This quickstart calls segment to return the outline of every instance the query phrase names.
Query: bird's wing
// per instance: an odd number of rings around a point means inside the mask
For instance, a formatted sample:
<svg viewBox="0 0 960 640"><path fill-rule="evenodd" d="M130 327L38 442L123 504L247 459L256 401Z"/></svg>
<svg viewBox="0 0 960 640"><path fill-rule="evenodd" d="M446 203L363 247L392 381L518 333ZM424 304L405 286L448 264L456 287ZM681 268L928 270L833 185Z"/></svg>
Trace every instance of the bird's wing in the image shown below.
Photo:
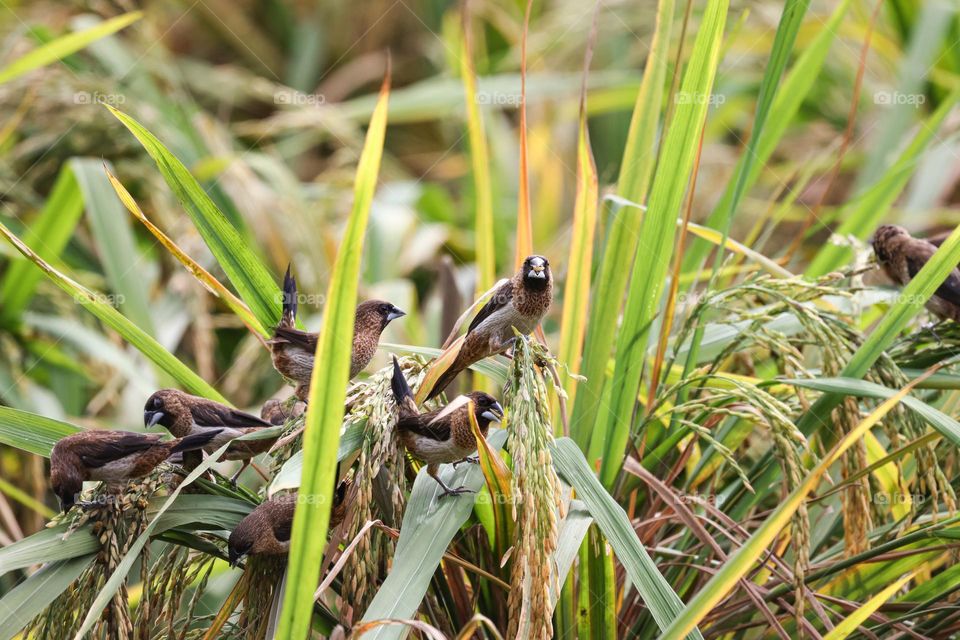
<svg viewBox="0 0 960 640"><path fill-rule="evenodd" d="M280 542L285 542L290 540L292 527L293 515L295 510L296 502L293 501L285 502L280 505L281 508L277 509L275 516L272 522L272 527L275 538Z"/></svg>
<svg viewBox="0 0 960 640"><path fill-rule="evenodd" d="M202 426L237 428L264 427L274 426L272 424L256 416L213 402L204 402L191 404L191 413L194 424Z"/></svg>
<svg viewBox="0 0 960 640"><path fill-rule="evenodd" d="M444 419L458 409L470 402L470 398L465 395L460 395L455 398L438 412L438 413L429 420L428 425L435 423Z"/></svg>
<svg viewBox="0 0 960 640"><path fill-rule="evenodd" d="M467 333L469 333L477 327L486 319L499 310L511 303L513 296L513 281L508 281L499 287L493 295L481 309L471 322L468 329Z"/></svg>
<svg viewBox="0 0 960 640"><path fill-rule="evenodd" d="M935 295L955 305L960 306L960 272L955 267L936 291ZM920 250L908 253L907 258L907 268L911 279L917 275L936 250L935 246L925 243L929 245L929 250Z"/></svg>
<svg viewBox="0 0 960 640"><path fill-rule="evenodd" d="M77 443L75 451L85 466L92 468L98 468L137 452L149 449L157 444L160 436L150 436L142 434L129 433L107 441L101 440Z"/></svg>
<svg viewBox="0 0 960 640"><path fill-rule="evenodd" d="M277 341L281 340L289 343L314 353L316 350L318 338L318 334L311 333L288 327L277 327L274 340Z"/></svg>
<svg viewBox="0 0 960 640"><path fill-rule="evenodd" d="M399 429L403 429L430 439L442 442L449 440L451 432L449 421L448 419L433 420L433 411L414 418L400 420L397 425Z"/></svg>

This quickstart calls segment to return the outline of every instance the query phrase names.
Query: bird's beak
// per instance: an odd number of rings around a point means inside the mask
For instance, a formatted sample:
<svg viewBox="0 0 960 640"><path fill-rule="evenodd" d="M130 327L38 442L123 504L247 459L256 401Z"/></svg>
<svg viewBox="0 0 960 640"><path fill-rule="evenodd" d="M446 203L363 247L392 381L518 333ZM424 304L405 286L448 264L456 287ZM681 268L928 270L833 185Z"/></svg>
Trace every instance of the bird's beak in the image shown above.
<svg viewBox="0 0 960 640"><path fill-rule="evenodd" d="M542 266L533 266L527 274L527 277L541 279L545 279L546 277L545 267L541 265Z"/></svg>
<svg viewBox="0 0 960 640"><path fill-rule="evenodd" d="M230 567L234 568L238 566L245 554L243 554L234 549L230 548L228 552L229 563Z"/></svg>
<svg viewBox="0 0 960 640"><path fill-rule="evenodd" d="M161 411L144 411L144 422L146 428L152 428L164 418L165 414Z"/></svg>
<svg viewBox="0 0 960 640"><path fill-rule="evenodd" d="M406 314L405 312L395 307L387 316L387 323L398 318L405 316Z"/></svg>
<svg viewBox="0 0 960 640"><path fill-rule="evenodd" d="M498 403L494 403L490 408L482 413L481 416L492 422L500 423L504 415L503 407Z"/></svg>

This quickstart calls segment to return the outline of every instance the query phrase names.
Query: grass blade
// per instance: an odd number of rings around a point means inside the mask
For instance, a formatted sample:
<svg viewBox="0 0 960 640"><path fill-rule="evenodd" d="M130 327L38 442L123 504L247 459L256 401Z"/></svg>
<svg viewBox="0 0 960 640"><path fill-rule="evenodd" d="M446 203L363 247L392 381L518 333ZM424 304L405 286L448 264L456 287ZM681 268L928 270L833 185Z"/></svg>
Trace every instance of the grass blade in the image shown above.
<svg viewBox="0 0 960 640"><path fill-rule="evenodd" d="M834 233L841 238L852 236L861 239L868 238L888 213L894 202L909 182L921 154L936 137L937 132L960 99L960 88L944 98L937 110L920 126L920 130L896 161L877 182L843 208L838 217L842 222ZM853 250L846 244L831 243L825 243L805 272L808 277L817 277L833 270L849 261Z"/></svg>
<svg viewBox="0 0 960 640"><path fill-rule="evenodd" d="M122 29L143 17L142 11L134 11L106 21L92 28L62 36L31 51L0 70L0 84L4 84L33 70L39 68L66 57L86 47L93 42L110 35Z"/></svg>
<svg viewBox="0 0 960 640"><path fill-rule="evenodd" d="M629 265L635 252L635 240L638 235L642 217L631 210L615 205L610 215L612 221L606 237L602 261L592 297L583 352L582 374L587 378L578 385L578 400L573 405L570 428L571 435L584 452L588 450L605 384L607 367L616 334L620 311L629 276ZM630 123L617 190L619 195L629 201L641 202L645 199L656 156L654 146L663 96L675 0L660 0L653 39Z"/></svg>
<svg viewBox="0 0 960 640"><path fill-rule="evenodd" d="M54 283L73 297L75 301L113 329L154 363L169 374L186 389L192 393L222 402L227 402L216 390L164 348L158 342L104 301L104 295L89 290L55 269L35 253L6 227L0 223L0 235L7 239L18 251L41 269Z"/></svg>
<svg viewBox="0 0 960 640"><path fill-rule="evenodd" d="M582 453L571 439L559 437L550 449L558 472L576 491L614 550L616 557L623 566L633 586L637 589L658 625L664 629L673 622L683 609L683 603L662 575L640 542L625 512L603 487L594 475ZM703 638L694 624L684 635L690 638Z"/></svg>
<svg viewBox="0 0 960 640"><path fill-rule="evenodd" d="M122 313L148 334L155 335L152 319L143 282L137 268L139 259L131 226L104 174L104 162L90 158L75 158L70 161L69 165L73 171L84 199L86 212L110 288L118 297L118 307Z"/></svg>
<svg viewBox="0 0 960 640"><path fill-rule="evenodd" d="M94 557L92 553L81 557L49 563L18 585L6 593L0 601L0 611L5 612L0 618L0 639L9 640L15 637L28 623L66 590L81 574L92 561Z"/></svg>
<svg viewBox="0 0 960 640"><path fill-rule="evenodd" d="M760 558L788 522L810 491L815 488L826 471L833 464L871 428L876 424L908 394L916 382L912 382L884 402L837 443L834 447L810 472L751 536L728 560L700 590L679 616L662 635L662 640L676 640L683 637L699 623L730 591Z"/></svg>
<svg viewBox="0 0 960 640"><path fill-rule="evenodd" d="M241 320L251 331L265 338L270 336L267 331L246 305L213 276L187 254L170 238L147 218L131 195L113 174L107 169L107 176L117 195L128 211L142 223L167 250L182 263L198 281L214 295L222 299L225 303Z"/></svg>
<svg viewBox="0 0 960 640"><path fill-rule="evenodd" d="M913 578L914 573L908 573L882 590L864 604L838 623L836 627L824 636L824 640L841 640L856 632L859 626L863 623L910 580Z"/></svg>
<svg viewBox="0 0 960 640"><path fill-rule="evenodd" d="M567 366L560 372L563 386L568 396L567 403L574 403L578 380L576 376L580 368L583 340L586 332L593 260L594 236L596 225L598 202L598 177L590 144L586 113L586 83L596 32L596 9L593 28L584 61L584 84L581 94L577 148L577 182L571 236L571 244L567 267L567 277L564 290L560 343L558 354L560 361Z"/></svg>
<svg viewBox="0 0 960 640"><path fill-rule="evenodd" d="M42 248L41 256L48 261L55 261L70 240L83 211L83 198L73 172L69 167L63 167L59 173L52 189L39 215L29 226L24 235L24 240L28 245ZM11 326L26 309L43 274L30 260L17 260L10 265L0 288L0 300L4 301L0 308L0 324Z"/></svg>
<svg viewBox="0 0 960 640"><path fill-rule="evenodd" d="M617 356L610 396L610 409L598 419L605 424L601 478L605 486L611 487L620 470L639 390L649 327L657 313L672 253L678 213L693 166L703 125L716 71L729 0L711 0L707 5L681 86L679 103L665 139L660 163L652 186L647 215L643 217L631 282L617 345Z"/></svg>
<svg viewBox="0 0 960 640"><path fill-rule="evenodd" d="M41 456L48 457L54 445L60 438L81 431L80 427L25 411L0 405L0 443Z"/></svg>
<svg viewBox="0 0 960 640"><path fill-rule="evenodd" d="M527 53L527 42L529 31L530 16L532 11L533 0L527 0L521 42L521 82L519 136L519 152L520 156L519 175L517 226L515 256L515 267L519 268L527 256L533 254L533 245L531 207L529 190L528 137L526 95L527 69L528 58Z"/></svg>
<svg viewBox="0 0 960 640"><path fill-rule="evenodd" d="M325 317L318 341L316 360L325 364L312 377L303 440L304 471L299 495L317 496L316 500L300 501L297 506L292 529L286 591L277 635L282 638L307 638L311 628L313 595L317 585L328 526L332 493L334 487L337 451L349 373L352 341L345 338L352 334L364 238L373 197L377 183L385 136L390 85L388 72L381 88L379 100L370 124L357 169L353 206L346 231L340 245L328 289Z"/></svg>
<svg viewBox="0 0 960 640"><path fill-rule="evenodd" d="M460 63L460 70L463 81L471 165L474 184L475 208L475 242L477 273L476 291L477 297L492 286L496 279L495 233L493 213L493 192L488 147L483 117L477 97L476 77L472 56L472 42L469 15L469 6L465 4L463 35L461 40Z"/></svg>
<svg viewBox="0 0 960 640"><path fill-rule="evenodd" d="M184 207L206 243L240 296L249 307L262 325L271 327L277 324L281 311L282 296L276 281L245 241L243 237L220 210L180 160L175 156L150 132L131 117L112 107L106 107L133 133L156 163L168 185Z"/></svg>

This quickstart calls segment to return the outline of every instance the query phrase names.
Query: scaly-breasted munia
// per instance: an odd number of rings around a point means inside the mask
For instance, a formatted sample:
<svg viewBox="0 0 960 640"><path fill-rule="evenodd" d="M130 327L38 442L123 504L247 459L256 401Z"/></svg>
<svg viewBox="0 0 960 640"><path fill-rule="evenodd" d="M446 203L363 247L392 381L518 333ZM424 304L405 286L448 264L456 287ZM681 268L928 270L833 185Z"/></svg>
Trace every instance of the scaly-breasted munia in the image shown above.
<svg viewBox="0 0 960 640"><path fill-rule="evenodd" d="M897 284L903 286L910 282L937 250L937 246L929 241L912 237L905 228L894 225L882 225L876 230L872 243L877 259L886 274ZM925 304L926 308L941 319L960 320L960 271L955 267Z"/></svg>
<svg viewBox="0 0 960 640"><path fill-rule="evenodd" d="M228 542L228 553L230 566L236 566L245 555L282 555L289 552L292 523L299 495L294 493L276 497L260 504L249 514L240 521L229 537ZM330 516L329 530L337 527L344 519L346 512L346 492L349 484L345 479L338 486L334 496L334 502Z"/></svg>
<svg viewBox="0 0 960 640"><path fill-rule="evenodd" d="M549 308L552 300L552 276L547 259L537 254L526 258L522 266L510 281L500 286L471 322L453 363L440 377L426 399L438 396L460 372L482 359L506 351L515 339L514 328L522 334L532 333Z"/></svg>
<svg viewBox="0 0 960 640"><path fill-rule="evenodd" d="M75 503L84 481L105 481L109 493L119 493L129 480L147 475L172 454L200 449L218 435L219 430L210 430L167 441L161 441L161 435L108 430L85 431L64 437L57 442L51 451L51 484L64 512L68 511Z"/></svg>
<svg viewBox="0 0 960 640"><path fill-rule="evenodd" d="M474 391L456 398L445 407L422 413L418 410L411 390L395 357L391 385L399 414L397 429L401 442L413 456L427 463L427 473L444 489L441 497L469 492L465 487L449 488L437 475L440 464L467 461L477 450L477 443L470 424L468 409L471 400L481 434L486 437L491 422L500 422L503 417L503 409L496 399L484 392Z"/></svg>
<svg viewBox="0 0 960 640"><path fill-rule="evenodd" d="M160 424L176 437L181 437L215 430L219 433L203 449L211 454L227 442L236 438L274 425L253 415L232 408L211 400L190 395L175 389L163 389L153 393L144 406L144 422L147 429ZM269 450L277 438L265 438L234 443L225 451L223 460L243 460L244 464L231 479L233 483L249 463L250 459ZM185 461L187 467L194 466L199 460Z"/></svg>
<svg viewBox="0 0 960 640"><path fill-rule="evenodd" d="M288 267L284 280L283 314L272 339L267 342L271 350L274 367L282 375L296 385L295 393L300 400L307 402L319 334L296 329L294 325L298 307L298 296L296 282ZM352 346L350 378L354 377L369 364L375 354L382 332L391 321L405 315L403 311L392 304L381 300L371 300L359 304L356 310Z"/></svg>

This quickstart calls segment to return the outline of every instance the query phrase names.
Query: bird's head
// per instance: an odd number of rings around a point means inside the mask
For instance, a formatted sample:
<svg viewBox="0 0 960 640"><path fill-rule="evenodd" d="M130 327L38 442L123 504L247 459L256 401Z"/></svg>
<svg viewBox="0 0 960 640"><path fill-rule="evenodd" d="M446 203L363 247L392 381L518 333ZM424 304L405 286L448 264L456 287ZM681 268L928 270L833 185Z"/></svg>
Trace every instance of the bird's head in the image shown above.
<svg viewBox="0 0 960 640"><path fill-rule="evenodd" d="M153 393L144 405L144 424L147 429L160 425L169 429L175 426L180 416L189 416L189 408L186 394L178 390L172 389L163 389Z"/></svg>
<svg viewBox="0 0 960 640"><path fill-rule="evenodd" d="M247 532L239 528L233 531L228 540L228 562L231 567L237 567L241 560L251 552L253 545L253 541L246 534Z"/></svg>
<svg viewBox="0 0 960 640"><path fill-rule="evenodd" d="M381 300L371 300L362 303L357 307L356 316L356 322L359 327L364 326L377 327L381 332L392 321L407 314L391 303Z"/></svg>
<svg viewBox="0 0 960 640"><path fill-rule="evenodd" d="M887 262L891 257L890 253L892 246L897 239L910 237L909 232L903 227L896 225L881 225L876 231L872 240L872 246L879 262Z"/></svg>
<svg viewBox="0 0 960 640"><path fill-rule="evenodd" d="M484 392L475 391L467 394L473 402L475 415L479 424L482 428L488 426L490 422L500 423L505 415L502 407L494 397Z"/></svg>
<svg viewBox="0 0 960 640"><path fill-rule="evenodd" d="M521 268L521 272L524 284L528 287L535 290L541 290L547 287L551 281L551 273L548 260L544 257L539 255L533 255L526 258Z"/></svg>

